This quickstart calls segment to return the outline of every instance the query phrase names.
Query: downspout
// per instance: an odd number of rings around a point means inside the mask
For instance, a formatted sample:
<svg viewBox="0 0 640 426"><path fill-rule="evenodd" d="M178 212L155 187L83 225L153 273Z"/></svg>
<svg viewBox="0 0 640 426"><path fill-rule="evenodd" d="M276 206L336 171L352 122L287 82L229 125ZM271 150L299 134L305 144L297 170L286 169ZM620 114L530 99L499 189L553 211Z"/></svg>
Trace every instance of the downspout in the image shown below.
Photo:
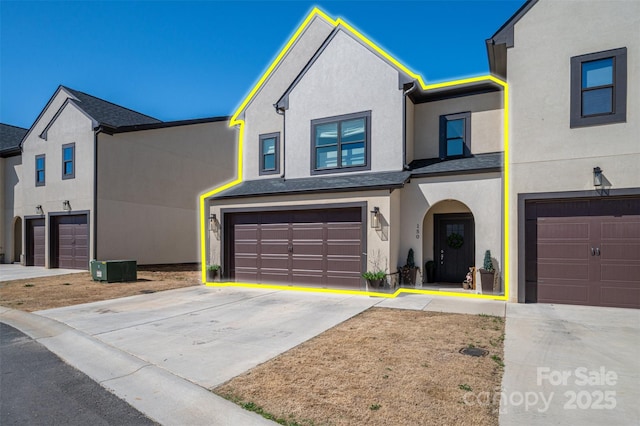
<svg viewBox="0 0 640 426"><path fill-rule="evenodd" d="M283 126L281 142L282 152L280 153L281 167L281 178L284 179L285 177L285 170L286 164L285 157L286 149L285 151L286 143L286 139L285 135L286 129L286 121L285 110L284 108L280 109L277 105L275 105L276 113L283 117Z"/></svg>
<svg viewBox="0 0 640 426"><path fill-rule="evenodd" d="M403 132L402 136L403 140L403 170L409 170L409 166L407 163L406 152L407 148L406 133L406 99L407 95L414 91L417 87L415 79L411 87L404 91L402 100L403 106Z"/></svg>

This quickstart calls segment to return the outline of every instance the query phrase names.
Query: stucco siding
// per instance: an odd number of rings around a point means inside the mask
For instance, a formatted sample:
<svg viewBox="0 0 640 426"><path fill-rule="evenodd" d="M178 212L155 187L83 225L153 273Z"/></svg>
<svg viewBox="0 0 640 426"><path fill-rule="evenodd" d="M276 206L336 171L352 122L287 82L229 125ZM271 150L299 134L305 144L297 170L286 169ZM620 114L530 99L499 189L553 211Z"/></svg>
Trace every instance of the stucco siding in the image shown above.
<svg viewBox="0 0 640 426"><path fill-rule="evenodd" d="M511 234L515 236L519 228L517 194L532 193L582 191L596 195L593 184L593 167L600 167L613 189L640 188L640 175L637 171L640 160L640 152L637 136L640 132L640 3L631 1L550 2L541 0L514 27L514 47L508 50L507 66L511 100L511 159L510 201ZM570 57L613 49L627 47L627 122L570 129ZM512 238L510 249L512 286L511 301L518 299L516 288L523 285L523 271L518 270L519 249L525 243Z"/></svg>
<svg viewBox="0 0 640 426"><path fill-rule="evenodd" d="M4 177L0 188L2 200L2 219L0 226L2 229L2 236L0 240L0 252L5 254L4 259L5 263L10 263L15 259L14 244L14 232L13 225L15 217L20 215L23 209L23 198L22 194L19 190L19 183L22 178L22 158L20 155L4 158L0 158L0 176ZM21 254L22 253L18 253L18 259ZM18 238L22 239L21 234Z"/></svg>
<svg viewBox="0 0 640 426"><path fill-rule="evenodd" d="M451 99L422 103L415 106L414 119L414 159L436 158L440 156L440 116L445 115L466 112L471 112L471 152L475 154L503 151L503 140L502 136L503 120L503 92L498 92L460 97Z"/></svg>
<svg viewBox="0 0 640 426"><path fill-rule="evenodd" d="M475 225L475 267L482 267L485 250L491 250L492 256L501 262L502 254L502 181L500 173L488 173L482 175L413 179L402 191L400 254L406 258L406 254L410 248L414 249L416 265L423 269L425 261L434 259L433 246L434 237L433 214L472 212ZM400 258L401 263L405 260Z"/></svg>
<svg viewBox="0 0 640 426"><path fill-rule="evenodd" d="M310 126L311 120L367 111L371 111L371 171L401 170L403 165L402 152L402 91L398 89L398 72L374 53L341 30L336 35L289 95L289 108L286 112L286 129L287 145L286 150L287 178L307 177L311 175L311 139Z"/></svg>
<svg viewBox="0 0 640 426"><path fill-rule="evenodd" d="M277 102L330 33L333 28L324 18L316 16L309 24L260 89L255 95L244 111L245 127L244 131L243 174L245 180L249 180L259 178L259 135L269 133L280 132L283 139L283 117L277 114L273 105Z"/></svg>
<svg viewBox="0 0 640 426"><path fill-rule="evenodd" d="M100 133L98 143L98 244L97 253L100 259L129 257L137 260L139 264L198 262L198 221L197 217L198 195L213 185L220 185L233 179L235 175L236 139L236 130L228 127L228 122L222 121L116 134L112 136Z"/></svg>

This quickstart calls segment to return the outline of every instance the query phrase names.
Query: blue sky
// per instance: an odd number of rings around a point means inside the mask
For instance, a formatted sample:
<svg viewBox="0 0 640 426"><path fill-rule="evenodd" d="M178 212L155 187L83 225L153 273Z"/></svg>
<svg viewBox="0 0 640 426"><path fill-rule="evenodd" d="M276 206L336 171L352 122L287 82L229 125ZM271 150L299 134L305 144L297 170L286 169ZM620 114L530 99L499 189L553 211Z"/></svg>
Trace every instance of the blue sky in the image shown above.
<svg viewBox="0 0 640 426"><path fill-rule="evenodd" d="M166 121L225 115L231 114L312 8L318 6L332 17L341 17L414 71L422 75L428 83L488 73L485 41L523 4L525 0L481 1L320 1L316 2L300 1L201 1L197 2L145 1L83 1L53 2L0 0L0 122L29 128L58 86L62 84Z"/></svg>

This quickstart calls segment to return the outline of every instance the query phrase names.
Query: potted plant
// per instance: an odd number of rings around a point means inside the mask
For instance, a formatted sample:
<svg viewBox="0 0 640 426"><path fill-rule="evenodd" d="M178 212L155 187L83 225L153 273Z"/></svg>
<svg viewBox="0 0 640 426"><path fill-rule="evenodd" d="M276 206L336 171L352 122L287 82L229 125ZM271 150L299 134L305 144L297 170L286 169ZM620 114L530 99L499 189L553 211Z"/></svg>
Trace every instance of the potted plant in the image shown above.
<svg viewBox="0 0 640 426"><path fill-rule="evenodd" d="M426 277L427 283L434 283L435 281L435 262L432 260L428 260L425 264Z"/></svg>
<svg viewBox="0 0 640 426"><path fill-rule="evenodd" d="M220 265L214 264L212 264L207 266L207 280L210 281L214 281L216 278L220 269Z"/></svg>
<svg viewBox="0 0 640 426"><path fill-rule="evenodd" d="M378 270L376 271L368 271L362 274L362 276L367 282L369 287L374 288L383 288L385 277L386 279L386 272Z"/></svg>
<svg viewBox="0 0 640 426"><path fill-rule="evenodd" d="M407 258L406 263L404 267L400 268L401 279L403 284L410 285L415 285L416 281L416 277L418 268L415 266L414 253L413 249L409 249Z"/></svg>
<svg viewBox="0 0 640 426"><path fill-rule="evenodd" d="M490 250L486 250L484 258L483 267L479 269L480 274L481 278L481 286L483 294L493 294L493 288L495 271L494 269Z"/></svg>

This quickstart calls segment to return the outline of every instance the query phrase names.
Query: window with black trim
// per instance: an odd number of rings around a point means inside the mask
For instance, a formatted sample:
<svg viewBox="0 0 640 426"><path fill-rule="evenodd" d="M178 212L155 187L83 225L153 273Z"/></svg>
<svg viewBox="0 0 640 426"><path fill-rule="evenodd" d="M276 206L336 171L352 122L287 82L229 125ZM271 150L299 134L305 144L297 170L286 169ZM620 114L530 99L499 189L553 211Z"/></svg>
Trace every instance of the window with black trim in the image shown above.
<svg viewBox="0 0 640 426"><path fill-rule="evenodd" d="M440 116L440 158L443 159L471 156L471 112L465 112Z"/></svg>
<svg viewBox="0 0 640 426"><path fill-rule="evenodd" d="M70 179L75 178L75 143L70 143L62 146L62 179Z"/></svg>
<svg viewBox="0 0 640 426"><path fill-rule="evenodd" d="M371 111L314 120L311 123L311 174L316 174L363 170L370 170L370 145Z"/></svg>
<svg viewBox="0 0 640 426"><path fill-rule="evenodd" d="M277 174L280 172L279 161L280 163L279 142L280 137L278 133L270 133L270 134L259 135L260 157L260 175Z"/></svg>
<svg viewBox="0 0 640 426"><path fill-rule="evenodd" d="M35 156L35 180L36 186L45 186L45 177L46 158L44 154Z"/></svg>
<svg viewBox="0 0 640 426"><path fill-rule="evenodd" d="M617 49L578 56L571 58L571 96L570 127L580 127L621 122L626 122L627 62L626 47Z"/></svg>

